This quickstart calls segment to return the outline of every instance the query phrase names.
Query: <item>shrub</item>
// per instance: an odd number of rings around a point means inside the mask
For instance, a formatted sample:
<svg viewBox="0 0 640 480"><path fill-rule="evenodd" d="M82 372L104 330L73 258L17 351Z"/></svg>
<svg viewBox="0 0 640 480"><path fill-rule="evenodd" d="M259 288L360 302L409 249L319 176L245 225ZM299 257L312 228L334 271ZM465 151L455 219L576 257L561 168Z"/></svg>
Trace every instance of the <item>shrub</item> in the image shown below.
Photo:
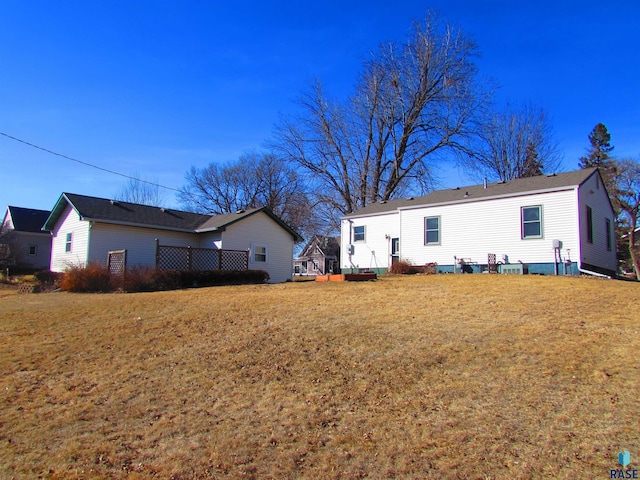
<svg viewBox="0 0 640 480"><path fill-rule="evenodd" d="M236 270L232 271L214 270L195 271L175 270L163 270L147 267L136 267L127 270L124 276L110 276L106 267L93 264L86 267L71 266L63 275L60 286L63 290L74 292L105 292L120 289L126 292L144 292L170 290L185 288L227 285L255 284L266 283L269 279L269 274L262 270Z"/></svg>
<svg viewBox="0 0 640 480"><path fill-rule="evenodd" d="M42 285L53 285L58 284L63 274L57 272L53 272L49 270L41 270L35 272L34 276L38 282Z"/></svg>
<svg viewBox="0 0 640 480"><path fill-rule="evenodd" d="M96 264L90 264L85 267L72 265L63 273L60 282L60 289L71 292L107 292L112 290L109 271L106 267Z"/></svg>
<svg viewBox="0 0 640 480"><path fill-rule="evenodd" d="M390 271L390 273L395 274L414 274L418 273L418 269L405 260L400 260L392 264Z"/></svg>

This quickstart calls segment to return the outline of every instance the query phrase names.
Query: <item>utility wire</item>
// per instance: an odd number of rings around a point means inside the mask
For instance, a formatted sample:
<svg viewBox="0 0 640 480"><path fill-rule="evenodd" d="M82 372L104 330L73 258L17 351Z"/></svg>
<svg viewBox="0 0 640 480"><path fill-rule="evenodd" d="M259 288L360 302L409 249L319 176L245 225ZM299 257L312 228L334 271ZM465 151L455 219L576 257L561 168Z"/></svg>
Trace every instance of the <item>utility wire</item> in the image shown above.
<svg viewBox="0 0 640 480"><path fill-rule="evenodd" d="M150 181L144 180L118 172L101 167L93 164L70 157L39 146L2 132L0 132L1 135L10 139L59 157L64 158L83 165L87 166L112 174L116 175L139 182L148 184L157 187L177 192L181 192L181 190L174 188L158 184Z"/></svg>

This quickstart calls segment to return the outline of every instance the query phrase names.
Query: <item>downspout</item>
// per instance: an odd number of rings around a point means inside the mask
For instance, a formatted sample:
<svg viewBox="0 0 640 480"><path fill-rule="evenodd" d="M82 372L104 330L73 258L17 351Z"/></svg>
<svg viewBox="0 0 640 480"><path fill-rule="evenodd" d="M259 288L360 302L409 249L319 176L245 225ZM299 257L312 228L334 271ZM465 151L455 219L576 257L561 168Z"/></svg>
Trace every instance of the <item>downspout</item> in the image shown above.
<svg viewBox="0 0 640 480"><path fill-rule="evenodd" d="M353 221L349 219L347 219L347 220L349 224L349 238L348 251L349 261L350 267L352 270L356 268L354 264L353 265L352 256L353 256L351 248L353 244L352 236L353 234Z"/></svg>
<svg viewBox="0 0 640 480"><path fill-rule="evenodd" d="M91 256L91 233L94 225L94 221L93 220L89 220L88 224L87 239L87 249L86 254L85 267L89 265Z"/></svg>

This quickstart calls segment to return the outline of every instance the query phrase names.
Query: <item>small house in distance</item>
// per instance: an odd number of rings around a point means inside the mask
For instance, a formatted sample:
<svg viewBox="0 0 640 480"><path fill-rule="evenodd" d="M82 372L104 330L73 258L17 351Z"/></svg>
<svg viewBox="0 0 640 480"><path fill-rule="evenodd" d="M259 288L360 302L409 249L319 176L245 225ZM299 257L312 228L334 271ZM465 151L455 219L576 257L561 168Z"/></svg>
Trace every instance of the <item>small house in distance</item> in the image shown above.
<svg viewBox="0 0 640 480"><path fill-rule="evenodd" d="M394 261L403 260L415 266L436 265L436 272L492 271L491 258L497 264L494 268L505 273L576 274L584 273L614 276L617 270L615 234L615 213L598 169L591 168L570 172L524 178L505 182L490 183L435 191L425 196L374 203L343 218L341 222L342 272L372 271L379 273L387 271Z"/></svg>
<svg viewBox="0 0 640 480"><path fill-rule="evenodd" d="M70 265L86 265L92 262L106 264L113 254L117 254L118 262L124 262L126 267L136 266L181 269L193 269L264 270L270 275L270 282L277 283L292 279L294 243L301 240L300 236L267 208L254 208L221 215L208 215L118 201L63 192L43 227L52 233L51 271L62 272Z"/></svg>
<svg viewBox="0 0 640 480"><path fill-rule="evenodd" d="M2 268L11 267L16 270L26 272L49 269L51 250L51 238L48 232L43 231L42 227L49 216L49 211L12 206L8 206L5 213L0 229L0 263Z"/></svg>
<svg viewBox="0 0 640 480"><path fill-rule="evenodd" d="M294 273L297 275L325 275L331 273L339 273L339 267L340 245L339 238L320 235L314 235L304 248L301 253L294 261Z"/></svg>

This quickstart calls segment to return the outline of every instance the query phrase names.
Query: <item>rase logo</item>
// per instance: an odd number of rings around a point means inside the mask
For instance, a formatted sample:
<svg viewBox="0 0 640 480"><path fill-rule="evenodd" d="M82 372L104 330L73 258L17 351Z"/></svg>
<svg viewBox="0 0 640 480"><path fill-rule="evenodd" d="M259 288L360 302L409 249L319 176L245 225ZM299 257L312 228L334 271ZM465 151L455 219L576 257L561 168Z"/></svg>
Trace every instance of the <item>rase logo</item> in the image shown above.
<svg viewBox="0 0 640 480"><path fill-rule="evenodd" d="M638 469L627 469L627 467L631 462L631 458L630 453L626 450L618 454L618 462L622 467L622 469L610 469L610 479L616 478L621 479L638 479Z"/></svg>

